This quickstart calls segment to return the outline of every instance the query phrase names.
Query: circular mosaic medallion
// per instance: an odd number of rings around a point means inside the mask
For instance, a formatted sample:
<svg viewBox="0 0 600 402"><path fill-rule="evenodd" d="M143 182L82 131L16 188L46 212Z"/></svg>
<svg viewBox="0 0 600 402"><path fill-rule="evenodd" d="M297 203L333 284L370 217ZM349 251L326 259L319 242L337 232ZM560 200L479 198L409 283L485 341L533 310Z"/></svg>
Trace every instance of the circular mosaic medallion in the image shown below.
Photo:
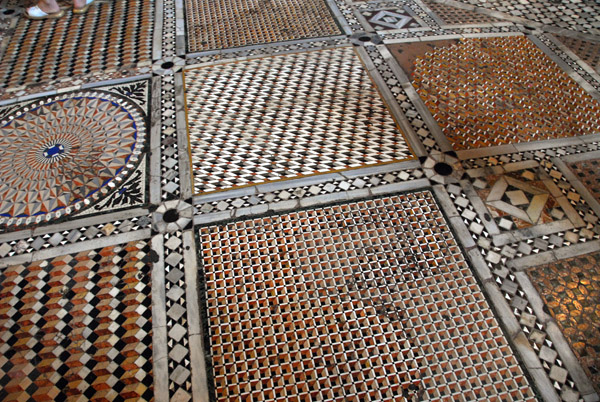
<svg viewBox="0 0 600 402"><path fill-rule="evenodd" d="M8 116L0 124L0 148L2 152L0 167L0 225L27 225L59 218L90 205L104 196L135 167L143 147L145 131L145 123L138 107L122 99L104 93L88 92L47 99L31 104Z"/></svg>

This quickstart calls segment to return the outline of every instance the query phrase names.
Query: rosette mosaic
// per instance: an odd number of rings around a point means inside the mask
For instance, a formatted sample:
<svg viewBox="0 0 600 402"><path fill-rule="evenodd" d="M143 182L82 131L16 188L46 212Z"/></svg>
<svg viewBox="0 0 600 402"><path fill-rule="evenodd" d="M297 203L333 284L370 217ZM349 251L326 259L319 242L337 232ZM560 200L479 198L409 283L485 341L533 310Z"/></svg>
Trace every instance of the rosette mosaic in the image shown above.
<svg viewBox="0 0 600 402"><path fill-rule="evenodd" d="M138 107L125 100L106 93L91 91L40 100L25 106L8 116L4 117L0 123L0 147L3 151L0 167L0 225L17 226L53 220L80 210L101 199L133 170L143 147L145 128L143 113Z"/></svg>

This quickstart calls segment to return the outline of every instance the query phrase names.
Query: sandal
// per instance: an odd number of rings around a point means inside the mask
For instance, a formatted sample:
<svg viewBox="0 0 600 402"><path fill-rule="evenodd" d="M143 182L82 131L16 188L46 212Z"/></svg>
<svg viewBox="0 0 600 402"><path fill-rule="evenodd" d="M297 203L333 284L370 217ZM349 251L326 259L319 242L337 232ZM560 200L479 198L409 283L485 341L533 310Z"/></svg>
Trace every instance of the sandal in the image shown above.
<svg viewBox="0 0 600 402"><path fill-rule="evenodd" d="M58 12L52 13L47 13L42 10L36 5L32 7L27 8L25 15L28 18L32 20L56 19L61 18L65 14L63 10L59 10Z"/></svg>
<svg viewBox="0 0 600 402"><path fill-rule="evenodd" d="M92 4L94 0L86 0L86 3L84 7L80 8L73 8L73 13L76 14L82 14L86 12Z"/></svg>

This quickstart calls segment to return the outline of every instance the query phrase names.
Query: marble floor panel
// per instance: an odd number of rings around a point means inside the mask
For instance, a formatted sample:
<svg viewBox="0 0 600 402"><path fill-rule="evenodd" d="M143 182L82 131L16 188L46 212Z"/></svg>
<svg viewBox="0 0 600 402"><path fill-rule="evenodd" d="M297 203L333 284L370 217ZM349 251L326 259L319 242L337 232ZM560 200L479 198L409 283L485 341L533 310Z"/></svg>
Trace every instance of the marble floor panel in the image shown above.
<svg viewBox="0 0 600 402"><path fill-rule="evenodd" d="M148 244L132 242L127 244L67 255L4 268L0 274L0 398L7 401L20 400L151 400L153 395L151 309L150 268L147 261Z"/></svg>
<svg viewBox="0 0 600 402"><path fill-rule="evenodd" d="M479 287L430 192L419 192L398 196L243 221L200 229L201 261L206 283L207 328L217 400L246 399L255 400L395 400L401 395L414 400L505 400L533 400L533 394Z"/></svg>
<svg viewBox="0 0 600 402"><path fill-rule="evenodd" d="M467 149L597 133L600 103L589 95L528 39L522 36L479 39L465 39L453 44L420 43L391 45L390 49L396 58L401 59L407 46L410 52L419 52L409 72L412 83L455 150Z"/></svg>
<svg viewBox="0 0 600 402"><path fill-rule="evenodd" d="M354 50L350 47L289 55L185 70L187 115L195 193L200 193L289 178L414 158L409 146ZM238 96L239 91L243 91L244 96Z"/></svg>
<svg viewBox="0 0 600 402"><path fill-rule="evenodd" d="M186 0L188 44L189 52L197 52L216 49L222 49L284 41L331 36L341 33L324 0L289 0L285 1L275 0L270 1L248 0L241 1L221 0L210 2L198 0Z"/></svg>
<svg viewBox="0 0 600 402"><path fill-rule="evenodd" d="M7 99L27 93L41 92L91 81L98 81L136 75L143 71L148 72L152 62L152 22L154 11L154 2L146 0L116 1L97 0L87 14L79 15L67 10L65 17L57 20L32 21L16 13L9 23L13 25L10 40L0 52L0 99Z"/></svg>

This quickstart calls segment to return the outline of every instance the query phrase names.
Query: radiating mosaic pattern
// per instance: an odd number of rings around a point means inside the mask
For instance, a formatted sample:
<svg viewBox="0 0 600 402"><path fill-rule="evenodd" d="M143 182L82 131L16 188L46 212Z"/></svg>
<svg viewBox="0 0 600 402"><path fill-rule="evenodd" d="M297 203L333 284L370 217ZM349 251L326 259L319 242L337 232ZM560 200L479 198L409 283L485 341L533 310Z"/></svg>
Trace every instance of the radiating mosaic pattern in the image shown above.
<svg viewBox="0 0 600 402"><path fill-rule="evenodd" d="M408 145L352 48L336 49L275 57L189 70L185 73L188 120L195 193L293 177L404 159L412 157Z"/></svg>
<svg viewBox="0 0 600 402"><path fill-rule="evenodd" d="M600 320L600 254L599 252L540 266L528 271L531 281L535 284L547 307L562 329L564 334L593 383L598 387L600 383L600 338L598 328Z"/></svg>
<svg viewBox="0 0 600 402"><path fill-rule="evenodd" d="M469 24L479 24L484 23L497 22L498 20L492 17L470 10L461 9L450 5L436 2L432 0L424 1L424 2L443 22L450 25Z"/></svg>
<svg viewBox="0 0 600 402"><path fill-rule="evenodd" d="M68 79L67 84L77 78L87 75L119 70L133 69L151 65L152 23L154 11L154 1L148 0L113 1L97 1L84 15L75 15L68 11L64 18L56 20L32 21L25 18L20 18L6 50L0 62L0 94L7 88L38 84L52 80ZM128 74L135 75L135 70Z"/></svg>
<svg viewBox="0 0 600 402"><path fill-rule="evenodd" d="M463 39L456 45L436 47L416 60L412 77L414 86L453 146L455 150L592 134L598 132L600 105L525 37L509 37L478 39ZM392 48L398 56L401 45Z"/></svg>
<svg viewBox="0 0 600 402"><path fill-rule="evenodd" d="M222 49L306 38L311 38L337 35L341 33L325 2L321 0L245 0L241 1L227 0L218 0L211 2L199 0L186 0L188 44L189 51L194 52L213 49Z"/></svg>
<svg viewBox="0 0 600 402"><path fill-rule="evenodd" d="M578 179L581 181L594 197L600 201L600 159L594 160L587 160L568 164L570 169L574 172Z"/></svg>
<svg viewBox="0 0 600 402"><path fill-rule="evenodd" d="M460 398L471 400L534 400L528 384L434 200L428 191L270 217L254 219L200 229L203 267L206 277L209 334L216 398L221 401L233 397L271 400L310 399L395 400L402 395L418 400L450 400Z"/></svg>
<svg viewBox="0 0 600 402"><path fill-rule="evenodd" d="M8 401L25 400L152 400L151 303L149 281L150 267L146 260L149 249L146 244L133 242L122 246L116 246L20 265L9 266L0 273L0 399Z"/></svg>
<svg viewBox="0 0 600 402"><path fill-rule="evenodd" d="M26 105L2 118L0 125L0 148L3 152L0 175L0 223L9 226L45 222L82 209L107 195L110 189L130 173L137 163L144 144L145 128L143 112L130 102L107 93L89 91L40 100Z"/></svg>
<svg viewBox="0 0 600 402"><path fill-rule="evenodd" d="M555 37L580 58L598 72L600 73L600 41L595 42L559 35L555 35Z"/></svg>

